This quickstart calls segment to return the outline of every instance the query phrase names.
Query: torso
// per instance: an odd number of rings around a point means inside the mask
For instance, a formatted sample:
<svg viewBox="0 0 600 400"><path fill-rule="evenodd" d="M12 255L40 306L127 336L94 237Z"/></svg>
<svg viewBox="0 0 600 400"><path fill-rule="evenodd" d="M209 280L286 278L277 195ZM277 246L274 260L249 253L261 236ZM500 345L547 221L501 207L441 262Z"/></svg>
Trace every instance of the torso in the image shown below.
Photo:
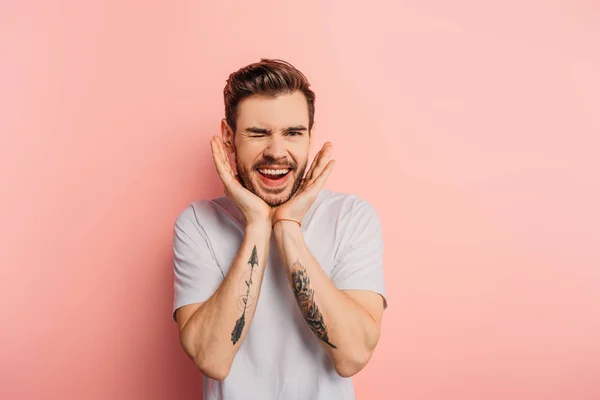
<svg viewBox="0 0 600 400"><path fill-rule="evenodd" d="M299 310L272 236L267 263L254 317L244 342L236 355L228 377L223 382L205 378L204 385L204 398L208 400L275 399L346 400L355 399L351 378L341 378L336 372L328 356L307 326ZM355 196L322 190L317 199L302 221L302 228L306 245L326 273L330 275L340 243L344 222L349 216ZM225 275L243 241L244 222L238 210L225 196L209 201L199 202L196 211L209 240L214 256Z"/></svg>

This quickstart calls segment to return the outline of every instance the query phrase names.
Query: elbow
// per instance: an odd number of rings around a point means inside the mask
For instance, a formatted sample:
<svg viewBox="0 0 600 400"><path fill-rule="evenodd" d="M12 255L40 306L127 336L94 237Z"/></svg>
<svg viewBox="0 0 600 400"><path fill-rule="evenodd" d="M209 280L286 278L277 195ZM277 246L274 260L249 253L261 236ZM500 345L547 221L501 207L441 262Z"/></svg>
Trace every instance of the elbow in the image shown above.
<svg viewBox="0 0 600 400"><path fill-rule="evenodd" d="M335 369L339 376L345 378L349 378L355 375L359 372L366 366L372 355L372 351L367 351L365 350L359 354L355 354L354 356L338 360L334 363Z"/></svg>
<svg viewBox="0 0 600 400"><path fill-rule="evenodd" d="M214 360L203 358L200 355L194 358L194 363L206 377L210 378L214 380L222 381L229 375L231 368L231 363L226 360Z"/></svg>
<svg viewBox="0 0 600 400"><path fill-rule="evenodd" d="M343 378L349 378L353 376L359 372L362 368L354 368L353 366L347 365L342 365L336 364L335 369L338 375Z"/></svg>
<svg viewBox="0 0 600 400"><path fill-rule="evenodd" d="M380 333L378 329L374 329L371 334L367 339L363 346L359 346L360 349L346 355L337 357L334 360L335 369L339 376L346 378L352 377L362 370L367 365L373 354L379 340Z"/></svg>
<svg viewBox="0 0 600 400"><path fill-rule="evenodd" d="M210 369L198 367L205 376L214 380L221 381L225 380L229 373L230 368L208 368Z"/></svg>
<svg viewBox="0 0 600 400"><path fill-rule="evenodd" d="M185 352L195 365L202 373L205 376L212 379L222 381L229 375L233 360L226 356L224 356L215 350L214 346L208 346L208 350L201 344L195 344L191 339L191 332L184 329L181 334L180 338L180 342Z"/></svg>

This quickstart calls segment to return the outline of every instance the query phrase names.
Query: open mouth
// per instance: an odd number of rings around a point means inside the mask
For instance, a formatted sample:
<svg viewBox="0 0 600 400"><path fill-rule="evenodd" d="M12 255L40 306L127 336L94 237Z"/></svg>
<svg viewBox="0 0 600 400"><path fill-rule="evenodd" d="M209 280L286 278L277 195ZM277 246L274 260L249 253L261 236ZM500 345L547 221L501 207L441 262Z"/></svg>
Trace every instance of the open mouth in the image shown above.
<svg viewBox="0 0 600 400"><path fill-rule="evenodd" d="M291 169L289 168L276 169L268 168L259 168L258 171L262 179L261 180L266 184L270 186L280 185L286 182L289 175L290 175Z"/></svg>

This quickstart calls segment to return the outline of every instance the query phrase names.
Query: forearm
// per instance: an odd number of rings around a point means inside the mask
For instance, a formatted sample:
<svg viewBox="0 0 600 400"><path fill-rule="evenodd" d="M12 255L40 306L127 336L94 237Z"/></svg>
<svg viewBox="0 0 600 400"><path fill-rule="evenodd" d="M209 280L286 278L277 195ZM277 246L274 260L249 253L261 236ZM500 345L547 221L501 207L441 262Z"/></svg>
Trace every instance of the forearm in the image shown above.
<svg viewBox="0 0 600 400"><path fill-rule="evenodd" d="M309 327L332 359L338 373L343 376L351 376L364 367L368 361L379 339L379 329L374 319L352 299L335 287L306 246L300 227L293 222L281 221L275 225L274 233L279 253L284 264L300 309Z"/></svg>
<svg viewBox="0 0 600 400"><path fill-rule="evenodd" d="M196 364L204 374L216 379L223 379L227 376L235 355L243 342L253 318L256 304L258 300L268 253L271 231L271 227L266 223L248 225L241 245L222 283L212 296L196 310L183 329L182 340L187 352L193 357Z"/></svg>

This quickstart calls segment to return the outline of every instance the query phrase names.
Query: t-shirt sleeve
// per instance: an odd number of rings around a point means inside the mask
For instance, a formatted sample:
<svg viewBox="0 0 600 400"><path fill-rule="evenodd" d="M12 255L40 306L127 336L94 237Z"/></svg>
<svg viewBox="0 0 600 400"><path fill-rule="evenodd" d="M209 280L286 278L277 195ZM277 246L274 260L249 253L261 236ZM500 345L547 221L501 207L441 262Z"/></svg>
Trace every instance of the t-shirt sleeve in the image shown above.
<svg viewBox="0 0 600 400"><path fill-rule="evenodd" d="M182 306L208 300L216 290L224 278L221 268L219 267L211 250L207 236L196 216L193 206L189 205L178 217L174 225L173 240L174 299L172 317L175 321L175 311Z"/></svg>
<svg viewBox="0 0 600 400"><path fill-rule="evenodd" d="M368 290L379 294L383 297L384 309L387 308L387 298L384 279L383 262L383 256L384 244L379 216L371 204L363 200L359 200L352 210L350 218L345 228L331 275L331 280L339 290Z"/></svg>

